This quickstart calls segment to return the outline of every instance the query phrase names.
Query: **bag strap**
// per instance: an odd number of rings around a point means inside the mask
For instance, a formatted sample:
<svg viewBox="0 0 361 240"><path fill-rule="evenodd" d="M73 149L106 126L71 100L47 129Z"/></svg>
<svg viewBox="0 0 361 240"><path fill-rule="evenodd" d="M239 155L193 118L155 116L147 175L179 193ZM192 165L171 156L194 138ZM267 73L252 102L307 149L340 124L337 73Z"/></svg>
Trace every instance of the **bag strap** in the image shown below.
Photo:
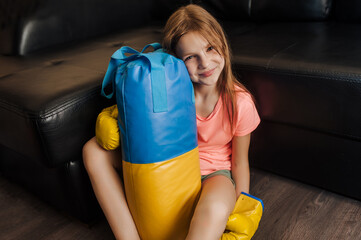
<svg viewBox="0 0 361 240"><path fill-rule="evenodd" d="M152 43L147 45L142 49L141 53L144 53L145 50L150 47L153 47L154 51L159 50L157 49L161 49L161 47L162 47L160 43Z"/></svg>
<svg viewBox="0 0 361 240"><path fill-rule="evenodd" d="M151 84L152 92L153 108L153 112L157 113L164 112L168 112L167 94L166 81L164 67L164 54L143 54L142 56L148 60L151 68Z"/></svg>
<svg viewBox="0 0 361 240"><path fill-rule="evenodd" d="M161 49L161 44L157 43L147 44L142 50L140 54L148 60L151 67L151 84L152 92L153 106L153 110L155 113L164 112L168 111L167 96L166 82L164 68L164 56L160 54L143 54L145 50L150 47L154 47L154 51Z"/></svg>
<svg viewBox="0 0 361 240"><path fill-rule="evenodd" d="M152 94L153 104L153 110L155 113L164 112L168 111L167 102L167 94L165 74L163 70L164 64L164 54L151 54L143 53L147 48L152 47L154 48L154 51L160 50L162 46L158 43L152 43L145 46L141 52L139 52L129 47L125 46L117 50L112 56L106 73L102 85L101 94L110 100L114 94L114 87L115 75L117 71L118 67L124 67L124 63L125 64L138 58L143 57L148 60L150 65L151 79ZM105 93L105 87L111 84L112 85L112 89L110 93ZM126 56L126 54L134 54L130 56Z"/></svg>
<svg viewBox="0 0 361 240"><path fill-rule="evenodd" d="M158 93L154 94L160 97L159 98L157 101L161 101L166 104L167 100L163 98L165 97L160 94L164 92L164 88L166 88L166 86L156 86L160 88L161 89L157 89ZM149 47L153 47L154 49L154 51L156 51L162 47L161 44L157 43L153 43L151 44L147 44L149 45L145 46L141 52L142 53ZM195 103L195 98L194 89L192 85L191 98L191 100L194 105ZM161 107L161 105L159 110L161 110L163 107L164 109L166 108L165 106ZM153 80L153 75L152 78ZM153 89L153 84L152 87ZM165 81L164 82L165 84Z"/></svg>

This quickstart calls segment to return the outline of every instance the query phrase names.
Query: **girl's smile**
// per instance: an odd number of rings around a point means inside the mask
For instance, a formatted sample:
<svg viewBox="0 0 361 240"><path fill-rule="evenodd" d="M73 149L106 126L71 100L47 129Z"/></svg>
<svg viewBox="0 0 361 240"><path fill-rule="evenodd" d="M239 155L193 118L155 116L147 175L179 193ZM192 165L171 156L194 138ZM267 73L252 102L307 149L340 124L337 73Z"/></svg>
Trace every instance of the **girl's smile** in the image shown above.
<svg viewBox="0 0 361 240"><path fill-rule="evenodd" d="M224 59L217 51L202 35L197 32L188 32L180 38L177 44L176 51L177 56L183 60L186 66L191 79L194 83L206 86L210 86L215 87L224 66Z"/></svg>
<svg viewBox="0 0 361 240"><path fill-rule="evenodd" d="M209 77L210 76L215 72L216 68L215 68L213 69L212 69L208 71L206 71L200 74L201 76L205 77Z"/></svg>

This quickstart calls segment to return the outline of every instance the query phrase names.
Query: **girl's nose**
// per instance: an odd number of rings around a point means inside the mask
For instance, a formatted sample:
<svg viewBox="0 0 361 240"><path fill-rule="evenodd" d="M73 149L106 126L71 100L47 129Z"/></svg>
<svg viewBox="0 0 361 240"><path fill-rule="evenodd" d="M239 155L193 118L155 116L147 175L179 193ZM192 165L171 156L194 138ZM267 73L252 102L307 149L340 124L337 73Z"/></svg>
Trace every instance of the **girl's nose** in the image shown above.
<svg viewBox="0 0 361 240"><path fill-rule="evenodd" d="M199 59L199 68L202 69L206 69L208 67L209 63L210 62L208 57L207 54L202 54Z"/></svg>

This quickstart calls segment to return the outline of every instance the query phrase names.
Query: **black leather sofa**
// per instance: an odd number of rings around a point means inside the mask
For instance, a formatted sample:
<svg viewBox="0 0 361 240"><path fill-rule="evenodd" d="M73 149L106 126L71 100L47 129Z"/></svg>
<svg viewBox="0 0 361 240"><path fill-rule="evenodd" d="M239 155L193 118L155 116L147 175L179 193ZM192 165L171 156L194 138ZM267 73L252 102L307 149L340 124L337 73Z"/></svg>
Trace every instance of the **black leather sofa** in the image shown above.
<svg viewBox="0 0 361 240"><path fill-rule="evenodd" d="M146 44L161 40L161 32L165 19L178 7L191 1L139 0L128 1L120 0L66 0L62 1L46 0L9 0L0 2L0 124L0 171L2 175L22 185L47 202L87 223L97 218L99 210L82 163L81 154L83 144L94 134L95 119L101 109L114 103L100 96L100 86L111 54L125 44L139 50ZM361 4L356 0L240 0L204 0L195 2L205 7L220 20L225 29L232 47L234 69L241 80L254 94L262 122L253 135L250 156L251 166L266 170L360 200L361 195L361 133Z"/></svg>

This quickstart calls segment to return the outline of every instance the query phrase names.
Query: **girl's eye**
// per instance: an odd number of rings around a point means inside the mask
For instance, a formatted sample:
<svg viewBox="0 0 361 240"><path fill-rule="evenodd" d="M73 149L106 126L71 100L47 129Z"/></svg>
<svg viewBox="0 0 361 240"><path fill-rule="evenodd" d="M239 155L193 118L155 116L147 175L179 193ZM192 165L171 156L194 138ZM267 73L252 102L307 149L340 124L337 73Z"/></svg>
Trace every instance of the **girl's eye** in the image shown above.
<svg viewBox="0 0 361 240"><path fill-rule="evenodd" d="M214 50L214 48L215 47L211 46L207 48L207 52L208 51Z"/></svg>
<svg viewBox="0 0 361 240"><path fill-rule="evenodd" d="M184 61L185 62L193 58L193 56L189 56L185 58Z"/></svg>

